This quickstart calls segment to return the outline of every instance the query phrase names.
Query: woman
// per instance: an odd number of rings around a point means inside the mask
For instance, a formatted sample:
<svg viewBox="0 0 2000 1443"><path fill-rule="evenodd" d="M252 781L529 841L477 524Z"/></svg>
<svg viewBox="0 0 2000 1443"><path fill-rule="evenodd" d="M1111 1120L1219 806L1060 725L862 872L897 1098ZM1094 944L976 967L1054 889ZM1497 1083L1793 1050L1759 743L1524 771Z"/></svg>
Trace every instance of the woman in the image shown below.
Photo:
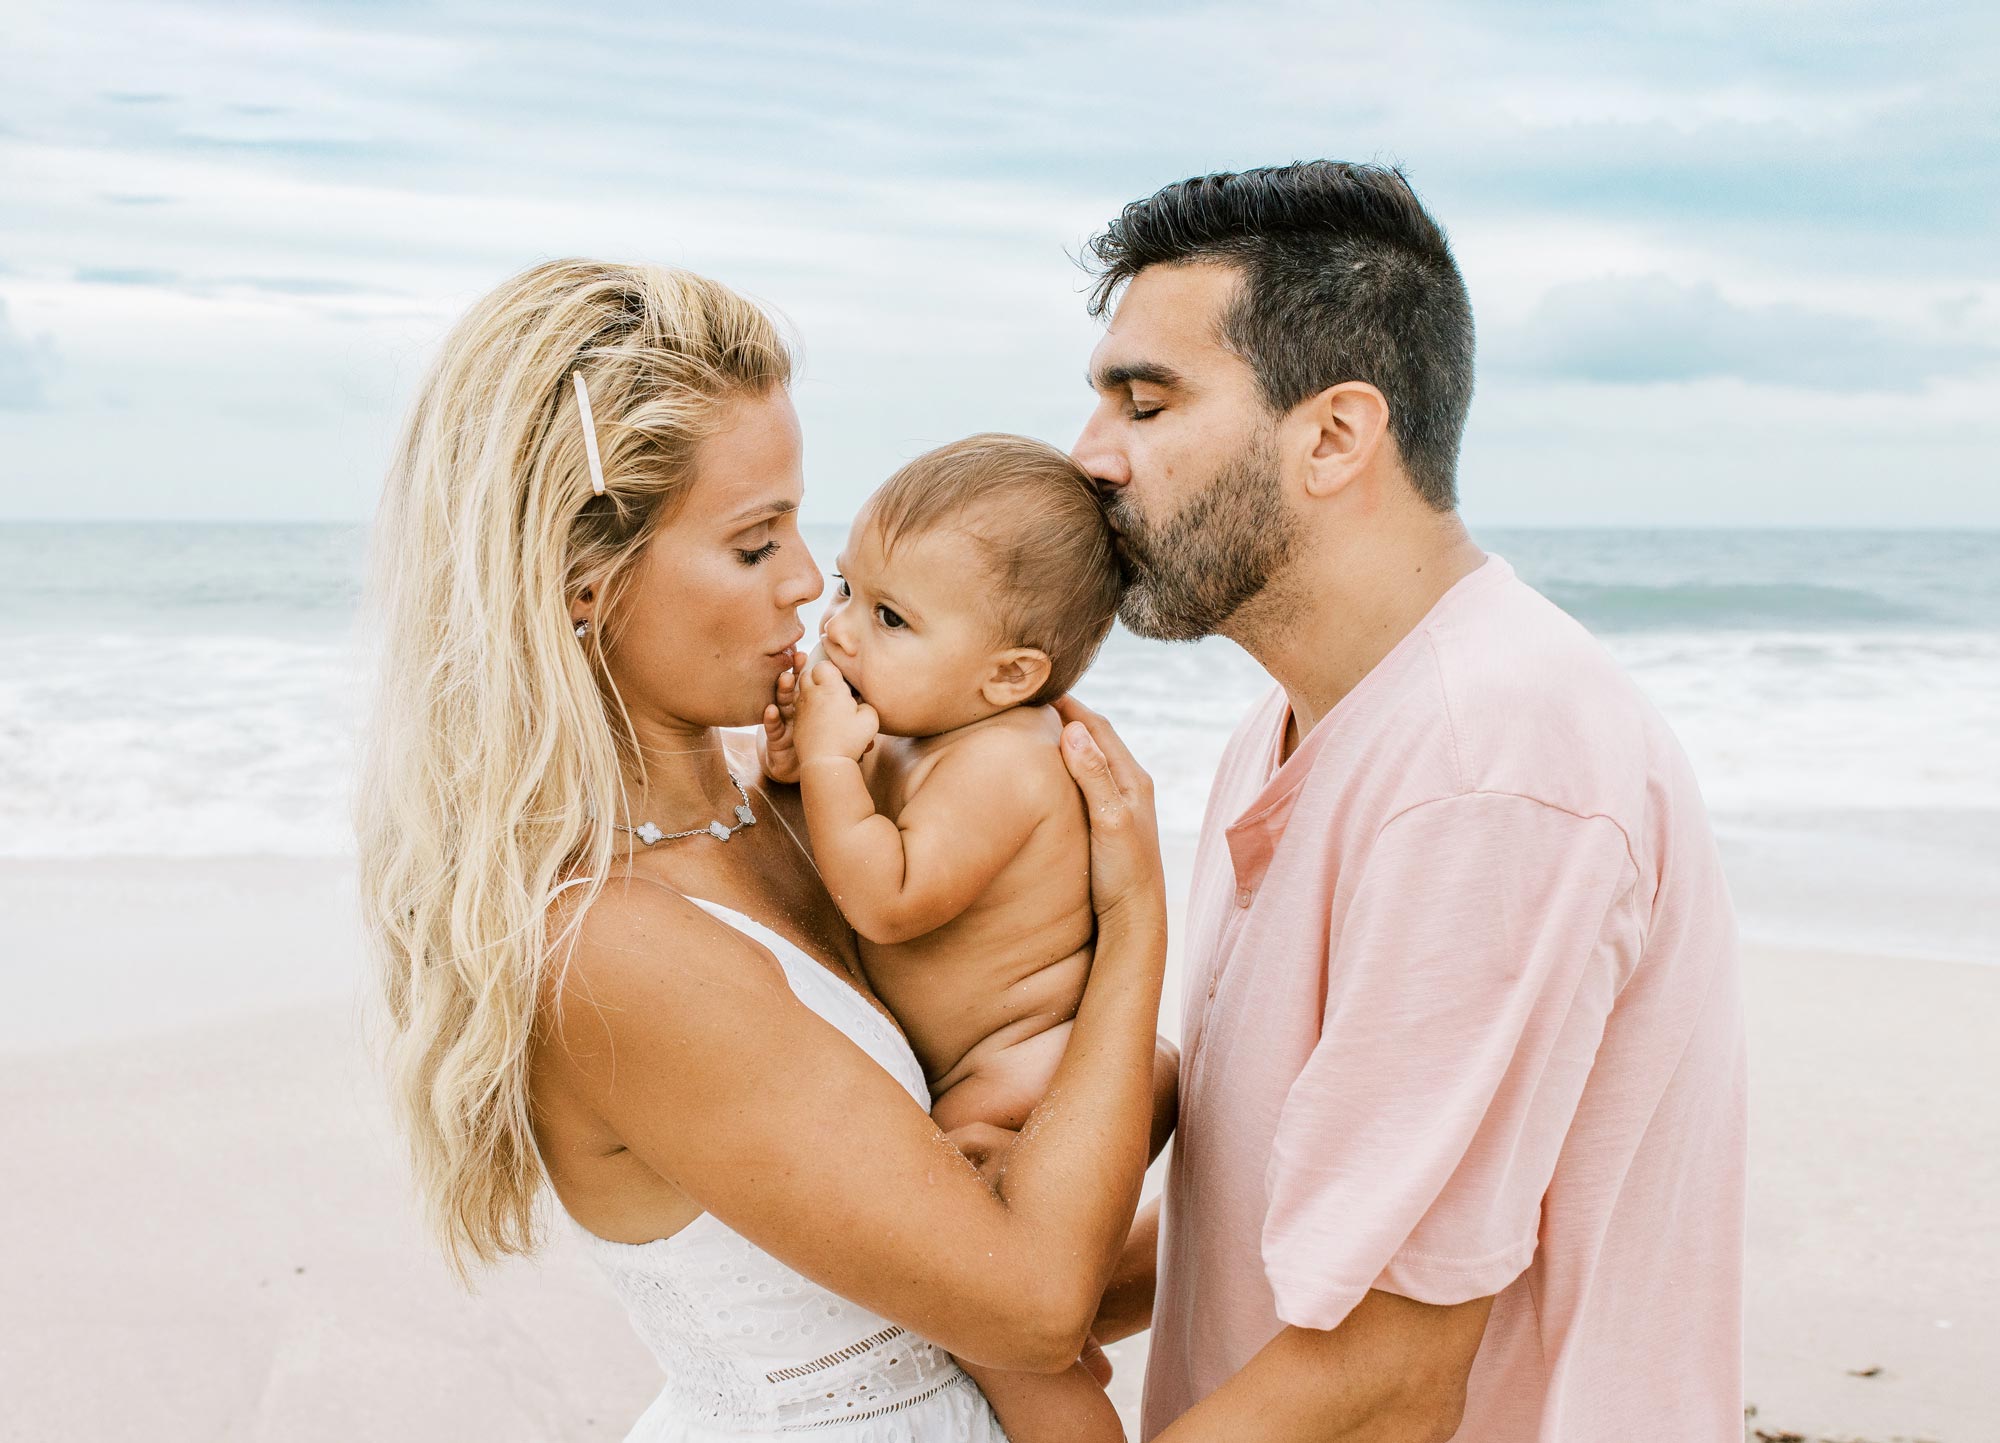
<svg viewBox="0 0 2000 1443"><path fill-rule="evenodd" d="M1100 936L1093 975L1056 1085L990 1182L930 1121L922 1069L859 975L852 936L814 870L795 795L753 787L755 756L719 729L757 724L802 632L796 612L823 584L799 536L800 442L784 345L760 310L713 281L668 270L565 260L526 271L480 302L450 336L419 397L377 524L384 678L359 809L365 912L384 971L392 1087L432 1223L459 1270L535 1246L535 1205L545 1177L614 1282L669 1378L633 1440L774 1438L808 1428L829 1440L1000 1439L990 1411L946 1352L999 1368L1058 1370L1074 1364L1131 1219L1144 1166L1166 924L1150 783L1102 721L1072 706L1063 752L1089 803Z"/></svg>

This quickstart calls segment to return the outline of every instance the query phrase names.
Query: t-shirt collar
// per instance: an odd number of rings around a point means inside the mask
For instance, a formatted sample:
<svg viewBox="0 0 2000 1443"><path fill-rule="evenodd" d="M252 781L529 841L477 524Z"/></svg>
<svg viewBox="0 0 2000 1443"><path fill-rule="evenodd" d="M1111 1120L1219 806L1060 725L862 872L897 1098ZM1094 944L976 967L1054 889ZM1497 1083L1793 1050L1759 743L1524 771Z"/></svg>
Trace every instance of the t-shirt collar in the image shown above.
<svg viewBox="0 0 2000 1443"><path fill-rule="evenodd" d="M1282 834L1301 786L1345 720L1365 710L1382 677L1394 670L1390 663L1421 642L1422 635L1474 592L1514 574L1510 565L1499 555L1489 553L1483 563L1453 584L1358 684L1318 721L1281 765L1279 757L1293 710L1281 687L1263 704L1270 716L1260 749L1260 770L1267 780L1253 801L1226 830L1240 885L1254 885L1253 873L1260 873L1278 836Z"/></svg>

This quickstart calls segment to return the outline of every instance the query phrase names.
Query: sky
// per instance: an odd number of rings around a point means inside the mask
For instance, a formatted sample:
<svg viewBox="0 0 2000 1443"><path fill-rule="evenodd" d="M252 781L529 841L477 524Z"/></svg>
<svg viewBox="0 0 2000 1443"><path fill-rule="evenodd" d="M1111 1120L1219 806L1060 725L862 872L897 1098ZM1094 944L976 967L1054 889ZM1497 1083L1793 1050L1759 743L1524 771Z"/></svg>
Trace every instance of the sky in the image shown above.
<svg viewBox="0 0 2000 1443"><path fill-rule="evenodd" d="M1068 445L1089 407L1083 364L1098 334L1075 255L1121 206L1183 176L1321 156L1399 163L1450 234L1475 304L1480 367L1460 486L1475 525L2000 526L2000 15L1992 4L1766 3L1307 4L883 5L769 0L761 6L10 0L0 21L0 519L366 520L400 419L438 338L470 301L513 271L557 255L679 264L717 277L775 309L799 344L809 520L838 521L911 454L976 430L1016 430Z"/></svg>

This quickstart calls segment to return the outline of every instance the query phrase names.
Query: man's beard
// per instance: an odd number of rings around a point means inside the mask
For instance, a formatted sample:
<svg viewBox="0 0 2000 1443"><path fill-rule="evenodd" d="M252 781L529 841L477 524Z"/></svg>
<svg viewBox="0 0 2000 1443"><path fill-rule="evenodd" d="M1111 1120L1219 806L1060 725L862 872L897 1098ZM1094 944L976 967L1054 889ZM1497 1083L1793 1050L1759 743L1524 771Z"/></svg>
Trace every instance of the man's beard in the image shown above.
<svg viewBox="0 0 2000 1443"><path fill-rule="evenodd" d="M1218 633L1283 570L1295 546L1296 526L1281 495L1275 449L1267 438L1230 460L1207 487L1162 524L1149 523L1117 492L1106 501L1106 510L1118 532L1118 549L1125 585L1117 614L1126 627L1142 637L1187 642Z"/></svg>

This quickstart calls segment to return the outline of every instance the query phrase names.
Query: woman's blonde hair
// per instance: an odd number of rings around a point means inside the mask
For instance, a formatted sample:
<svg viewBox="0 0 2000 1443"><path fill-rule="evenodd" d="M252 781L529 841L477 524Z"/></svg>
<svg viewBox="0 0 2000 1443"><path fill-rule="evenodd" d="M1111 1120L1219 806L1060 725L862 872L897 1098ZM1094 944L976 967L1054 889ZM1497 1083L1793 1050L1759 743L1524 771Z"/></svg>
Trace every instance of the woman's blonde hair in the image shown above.
<svg viewBox="0 0 2000 1443"><path fill-rule="evenodd" d="M363 922L380 970L390 1091L430 1221L455 1269L533 1250L542 1169L532 1130L528 1067L547 972L611 867L612 832L592 820L623 819L624 776L639 763L629 721L602 664L606 632L616 637L619 582L685 494L696 446L735 400L789 384L790 353L768 316L743 297L699 275L663 268L562 259L520 273L478 302L450 334L422 386L391 469L374 530L371 612L380 658L379 686L356 805ZM582 373L593 405L606 491L594 496L572 373ZM566 880L586 879L567 927L551 929L550 901ZM584 640L575 634L570 601L593 587L597 617Z"/></svg>

